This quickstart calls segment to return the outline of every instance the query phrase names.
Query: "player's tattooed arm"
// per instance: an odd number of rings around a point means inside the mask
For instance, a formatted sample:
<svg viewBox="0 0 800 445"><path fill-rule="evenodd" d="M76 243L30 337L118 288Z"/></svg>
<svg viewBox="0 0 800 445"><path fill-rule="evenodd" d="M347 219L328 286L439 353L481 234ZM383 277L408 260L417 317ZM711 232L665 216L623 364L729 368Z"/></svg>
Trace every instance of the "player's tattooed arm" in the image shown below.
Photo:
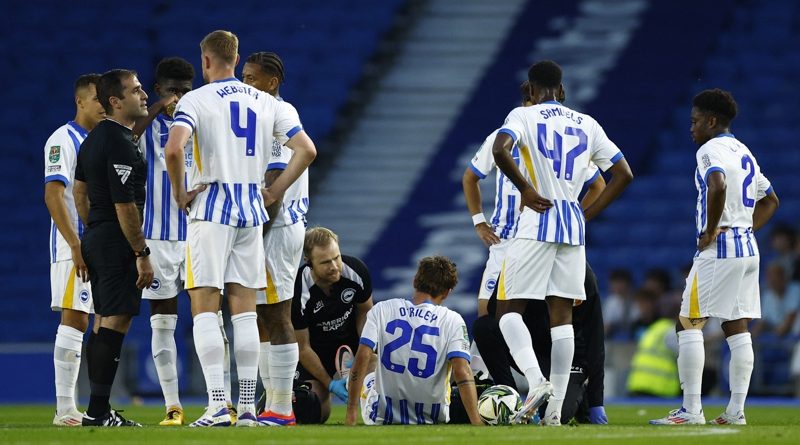
<svg viewBox="0 0 800 445"><path fill-rule="evenodd" d="M366 375L367 367L371 359L373 353L370 347L360 344L355 357L353 365L350 371L350 382L348 388L348 397L345 425L356 425L360 399L364 379Z"/></svg>
<svg viewBox="0 0 800 445"><path fill-rule="evenodd" d="M459 393L465 409L472 425L478 426L483 425L477 409L477 394L472 371L467 360L460 357L451 359L454 378L459 389Z"/></svg>
<svg viewBox="0 0 800 445"><path fill-rule="evenodd" d="M474 385L475 383L474 379L464 379L466 380L461 380L456 382L457 387L458 386L465 385L469 384Z"/></svg>

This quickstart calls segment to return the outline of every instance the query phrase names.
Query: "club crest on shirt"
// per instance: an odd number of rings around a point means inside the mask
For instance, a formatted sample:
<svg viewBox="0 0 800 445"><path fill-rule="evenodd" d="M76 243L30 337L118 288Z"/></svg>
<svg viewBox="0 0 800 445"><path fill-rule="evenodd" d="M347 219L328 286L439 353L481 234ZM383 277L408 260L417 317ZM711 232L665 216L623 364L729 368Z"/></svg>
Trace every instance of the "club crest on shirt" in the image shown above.
<svg viewBox="0 0 800 445"><path fill-rule="evenodd" d="M49 161L52 163L56 163L60 160L61 148L60 146L51 146L49 152Z"/></svg>
<svg viewBox="0 0 800 445"><path fill-rule="evenodd" d="M154 278L152 283L150 287L151 290L156 291L160 289L161 285L160 281L156 278Z"/></svg>
<svg viewBox="0 0 800 445"><path fill-rule="evenodd" d="M702 158L703 163L704 167L708 168L709 167L711 166L710 157L709 158L708 154L704 154Z"/></svg>
<svg viewBox="0 0 800 445"><path fill-rule="evenodd" d="M351 288L346 288L348 289L343 290L340 296L343 303L347 304L351 303L354 297L356 292L355 290Z"/></svg>

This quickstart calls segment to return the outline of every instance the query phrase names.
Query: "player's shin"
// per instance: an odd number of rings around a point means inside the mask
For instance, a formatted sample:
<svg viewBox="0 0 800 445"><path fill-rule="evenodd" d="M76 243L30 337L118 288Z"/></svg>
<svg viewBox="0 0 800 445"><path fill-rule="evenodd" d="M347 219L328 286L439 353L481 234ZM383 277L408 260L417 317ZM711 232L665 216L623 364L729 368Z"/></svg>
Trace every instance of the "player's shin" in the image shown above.
<svg viewBox="0 0 800 445"><path fill-rule="evenodd" d="M177 320L177 314L154 314L150 319L152 332L151 345L152 354L161 388L164 395L166 408L180 407L177 367L177 349L174 336Z"/></svg>
<svg viewBox="0 0 800 445"><path fill-rule="evenodd" d="M560 415L566 394L567 388L569 382L571 366L574 354L574 332L572 324L567 324L551 328L551 337L552 341L551 356L551 367L550 380L553 385L553 396L549 401L546 414L544 419L549 419L553 413Z"/></svg>
<svg viewBox="0 0 800 445"><path fill-rule="evenodd" d="M223 370L223 381L226 401L230 405L232 401L231 390L231 380L230 365L231 361L230 350L230 345L224 326L224 321L221 310L217 312L217 322L222 336L224 349Z"/></svg>
<svg viewBox="0 0 800 445"><path fill-rule="evenodd" d="M499 322L500 329L507 344L512 357L517 365L523 372L528 382L529 388L534 388L541 384L545 379L542 373L533 349L532 343L529 332L520 314L511 312L502 316Z"/></svg>
<svg viewBox="0 0 800 445"><path fill-rule="evenodd" d="M194 319L193 335L197 354L205 377L209 400L208 404L210 412L214 412L226 406L226 401L223 370L224 346L222 336L216 318L216 314L209 312L197 314Z"/></svg>
<svg viewBox="0 0 800 445"><path fill-rule="evenodd" d="M702 373L704 366L705 356L702 331L698 329L686 329L678 332L679 353L677 361L680 380L683 391L683 406L690 414L700 414L702 410L701 396Z"/></svg>
<svg viewBox="0 0 800 445"><path fill-rule="evenodd" d="M276 345L274 344L270 346L270 355L269 359L270 377L273 394L270 410L281 415L288 415L292 413L292 388L293 380L299 357L299 352L297 343L289 343L291 344Z"/></svg>
<svg viewBox="0 0 800 445"><path fill-rule="evenodd" d="M747 332L726 337L731 353L729 368L729 375L731 395L730 400L725 412L730 415L735 415L743 412L745 400L748 391L754 363L754 356L751 335Z"/></svg>
<svg viewBox="0 0 800 445"><path fill-rule="evenodd" d="M75 394L76 383L80 366L83 333L77 329L64 325L59 325L57 332L54 350L55 381L57 404L57 414L62 414L76 409Z"/></svg>
<svg viewBox="0 0 800 445"><path fill-rule="evenodd" d="M270 342L260 342L259 364L258 368L265 394L265 410L269 409L272 396L272 387L270 378L269 367Z"/></svg>
<svg viewBox="0 0 800 445"><path fill-rule="evenodd" d="M235 337L234 352L239 382L239 401L238 410L240 417L246 411L254 411L255 395L255 390L258 370L259 352L258 332L255 312L244 312L231 317Z"/></svg>

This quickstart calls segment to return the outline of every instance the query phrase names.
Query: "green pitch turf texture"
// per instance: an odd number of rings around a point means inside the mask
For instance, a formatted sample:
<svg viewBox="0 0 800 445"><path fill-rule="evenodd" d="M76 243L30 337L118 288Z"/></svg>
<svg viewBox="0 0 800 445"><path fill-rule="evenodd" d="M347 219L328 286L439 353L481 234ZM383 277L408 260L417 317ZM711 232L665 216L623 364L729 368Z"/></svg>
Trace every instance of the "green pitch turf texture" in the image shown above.
<svg viewBox="0 0 800 445"><path fill-rule="evenodd" d="M20 405L16 406L0 406L0 444L36 444L43 443L169 445L185 443L192 444L318 444L330 445L427 444L489 445L502 444L524 444L529 442L586 444L590 443L661 444L709 444L714 443L760 445L768 443L800 444L800 408L774 407L751 407L747 409L748 426L741 427L725 426L659 427L647 425L647 420L665 415L669 409L662 406L608 406L607 411L612 425L602 426L584 425L547 428L535 426L473 427L461 425L427 426L354 427L350 428L340 425L344 418L343 406L336 406L328 424L321 426L301 426L290 428L228 428L200 429L160 427L156 425L163 415L162 407L148 406L126 407L123 415L144 424L144 428L58 428L50 425L54 409L49 406ZM190 407L186 410L191 421L202 413L202 407ZM705 408L708 416L717 415L723 407L710 406Z"/></svg>

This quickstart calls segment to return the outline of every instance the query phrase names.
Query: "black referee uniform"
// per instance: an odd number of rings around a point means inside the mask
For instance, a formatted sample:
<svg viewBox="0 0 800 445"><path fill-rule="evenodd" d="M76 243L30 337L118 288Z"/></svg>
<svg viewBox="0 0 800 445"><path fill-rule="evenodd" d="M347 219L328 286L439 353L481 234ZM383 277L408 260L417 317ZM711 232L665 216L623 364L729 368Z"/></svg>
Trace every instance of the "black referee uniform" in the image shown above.
<svg viewBox="0 0 800 445"><path fill-rule="evenodd" d="M588 411L590 407L603 406L604 390L604 332L600 298L596 277L588 262L586 266L585 290L587 299L573 309L573 324L575 332L575 350L570 378L561 416L563 424L575 417L579 422L588 423ZM511 370L512 366L518 370L510 354L495 316L496 298L496 289L489 302L489 315L477 319L473 325L473 336L479 351L495 383L516 387ZM531 334L534 350L543 373L549 378L551 349L550 326L547 305L544 301L529 300L524 314L523 319Z"/></svg>
<svg viewBox="0 0 800 445"><path fill-rule="evenodd" d="M340 280L331 286L330 295L326 295L313 281L309 264L304 264L298 272L292 304L292 321L294 329L308 329L311 349L317 354L328 375L333 375L335 371L335 358L337 349L342 345L348 345L354 352L358 349L359 339L356 323L358 313L357 305L366 302L372 295L371 279L366 265L360 259L350 256L342 255L343 266ZM299 380L317 380L298 363Z"/></svg>
<svg viewBox="0 0 800 445"><path fill-rule="evenodd" d="M115 204L135 202L141 218L145 200L146 163L138 147L132 140L132 130L110 119L106 119L98 124L81 145L76 168L76 179L87 183L90 205L87 230L82 241L82 253L90 274L95 313L102 316L121 315L138 315L142 291L136 287L138 275L135 254L123 232L118 219Z"/></svg>

